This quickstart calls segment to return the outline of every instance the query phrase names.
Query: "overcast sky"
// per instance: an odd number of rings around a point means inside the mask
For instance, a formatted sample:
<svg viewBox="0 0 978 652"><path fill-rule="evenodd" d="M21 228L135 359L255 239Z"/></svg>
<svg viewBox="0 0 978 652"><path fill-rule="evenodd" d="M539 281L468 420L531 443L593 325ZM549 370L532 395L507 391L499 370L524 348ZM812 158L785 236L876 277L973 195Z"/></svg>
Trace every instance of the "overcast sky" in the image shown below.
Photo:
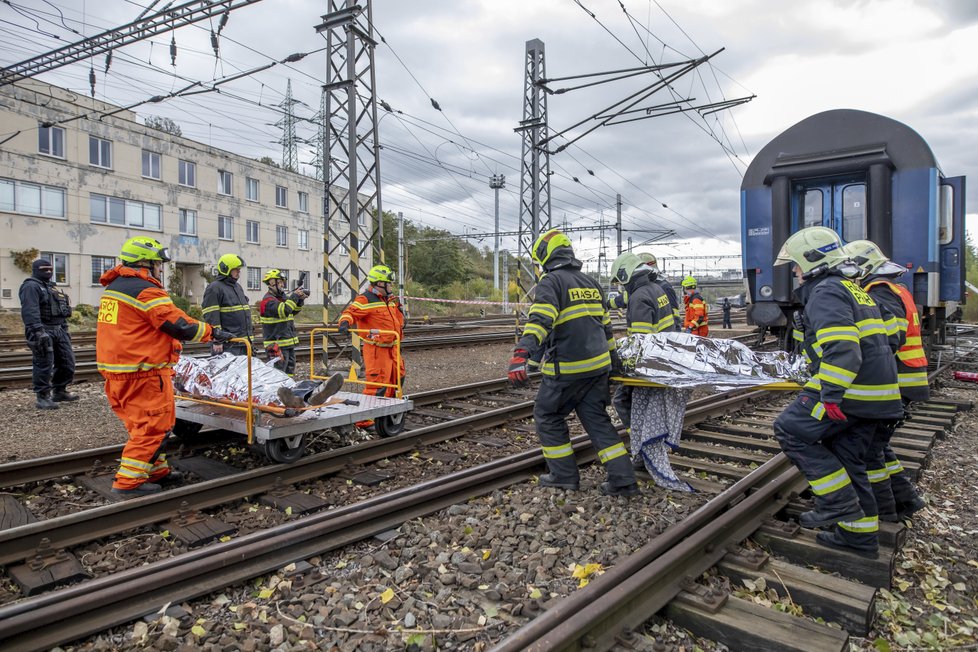
<svg viewBox="0 0 978 652"><path fill-rule="evenodd" d="M827 109L850 108L880 113L908 124L929 142L946 176L972 175L968 200L972 222L978 214L978 176L974 176L978 135L978 2L971 0L620 0L373 0L374 24L383 41L376 50L377 93L399 113L381 118L383 204L386 210L402 211L407 219L459 233L493 231L493 195L488 185L489 174L505 174L507 187L500 194L502 231L518 228L520 137L512 130L522 117L525 42L536 37L545 43L548 78L683 61L725 48L723 52L641 106L692 97L694 105L755 95L750 103L704 117L690 112L600 128L553 157L553 223L587 227L615 221L615 194L622 194L625 234L638 244L667 229L676 233L652 249L661 257L739 254L739 193L742 176L753 155L778 133L810 115ZM191 80L208 81L300 53L323 49L325 42L314 30L326 8L325 0L268 0L234 11L221 36L219 60L210 48L209 24L176 30L177 66L170 66L169 34L117 51L106 75L103 56L96 59L96 97L122 106L179 88ZM326 56L322 50L291 66L281 65L223 86L224 91L135 109L141 115L164 115L180 124L185 136L248 156L281 158L279 118L287 80L291 79L298 117L311 119L318 109ZM135 19L150 0L13 0L0 6L0 65L8 65ZM559 132L649 84L645 77L549 97L550 129ZM88 94L88 63L78 63L40 76L43 80ZM580 257L594 265L602 244L595 234L575 235ZM696 268L740 266L737 258L695 262ZM299 160L311 175L312 148L303 144ZM311 139L316 134L311 122L300 122L299 137ZM615 235L607 231L607 256L615 258ZM511 237L502 246L516 247Z"/></svg>

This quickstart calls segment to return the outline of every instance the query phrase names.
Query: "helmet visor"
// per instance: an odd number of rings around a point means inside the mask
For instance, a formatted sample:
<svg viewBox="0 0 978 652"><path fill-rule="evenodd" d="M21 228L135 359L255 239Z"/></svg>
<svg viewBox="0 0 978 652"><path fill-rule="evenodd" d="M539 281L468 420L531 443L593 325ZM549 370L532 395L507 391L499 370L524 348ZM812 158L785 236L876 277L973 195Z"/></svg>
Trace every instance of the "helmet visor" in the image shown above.
<svg viewBox="0 0 978 652"><path fill-rule="evenodd" d="M162 247L158 249L159 256L162 262L170 262L172 259L169 251L167 247Z"/></svg>

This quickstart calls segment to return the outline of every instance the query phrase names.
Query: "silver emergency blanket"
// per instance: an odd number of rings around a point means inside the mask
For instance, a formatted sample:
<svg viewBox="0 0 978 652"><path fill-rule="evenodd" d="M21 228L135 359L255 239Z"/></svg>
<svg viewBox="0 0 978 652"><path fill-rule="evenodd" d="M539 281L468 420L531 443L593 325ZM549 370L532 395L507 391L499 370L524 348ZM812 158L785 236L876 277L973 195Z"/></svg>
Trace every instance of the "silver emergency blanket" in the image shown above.
<svg viewBox="0 0 978 652"><path fill-rule="evenodd" d="M671 333L633 334L618 340L618 350L623 362L624 375L651 381L673 388L690 388L708 386L723 388L754 386L781 381L793 381L803 384L809 377L803 356L795 356L787 352L755 352L745 345L735 340L707 338L685 333Z"/></svg>
<svg viewBox="0 0 978 652"><path fill-rule="evenodd" d="M657 485L666 489L689 492L695 491L688 483L677 476L670 463L668 454L679 447L685 412L690 390L683 389L634 387L632 398L630 443L633 456L642 458L646 469Z"/></svg>
<svg viewBox="0 0 978 652"><path fill-rule="evenodd" d="M227 399L238 402L248 402L248 357L226 353L206 358L198 358L181 355L175 367L174 385L179 391L196 396L218 399ZM296 382L285 373L271 366L272 361L266 363L252 356L252 399L255 403L267 405L283 406L276 393L279 387L295 388Z"/></svg>

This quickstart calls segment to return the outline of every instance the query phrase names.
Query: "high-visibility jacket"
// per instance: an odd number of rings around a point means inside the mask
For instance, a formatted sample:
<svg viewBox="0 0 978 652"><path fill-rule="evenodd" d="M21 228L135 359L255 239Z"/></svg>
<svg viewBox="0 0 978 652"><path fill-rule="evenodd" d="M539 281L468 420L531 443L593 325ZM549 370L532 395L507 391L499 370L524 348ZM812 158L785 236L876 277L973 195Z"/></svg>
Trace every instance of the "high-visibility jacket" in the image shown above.
<svg viewBox="0 0 978 652"><path fill-rule="evenodd" d="M708 307L704 299L697 291L692 294L684 296L685 312L684 329L691 330L692 334L703 336L707 336L709 332L708 323Z"/></svg>
<svg viewBox="0 0 978 652"><path fill-rule="evenodd" d="M648 274L640 274L633 277L627 285L628 289L628 298L626 318L628 333L653 333L666 332L674 330L675 323L670 304L668 298L659 285L649 279Z"/></svg>
<svg viewBox="0 0 978 652"><path fill-rule="evenodd" d="M526 350L531 359L540 359L540 370L544 375L566 379L583 378L607 373L612 365L609 351L616 348L604 295L599 284L581 271L582 263L571 256L558 256L559 250L549 260L535 290L534 300L516 348Z"/></svg>
<svg viewBox="0 0 978 652"><path fill-rule="evenodd" d="M96 346L97 368L104 376L148 372L170 373L169 369L177 362L181 346L180 341L205 342L211 339L212 327L191 317L174 305L161 283L150 275L147 269L118 265L101 275L100 282L106 288L100 300L98 317Z"/></svg>
<svg viewBox="0 0 978 652"><path fill-rule="evenodd" d="M379 396L394 396L396 392L394 388L383 385L396 385L399 379L405 378L405 367L393 334L379 333L375 335L361 335L363 364L367 382L364 387L364 393ZM373 329L396 332L399 338L403 337L404 316L398 298L394 296L382 296L374 292L371 288L356 297L342 313L338 321L359 329Z"/></svg>
<svg viewBox="0 0 978 652"><path fill-rule="evenodd" d="M678 298L670 283L664 278L660 276L655 279L653 283L660 288L667 298L671 314L673 318L673 322L671 327L665 328L658 332L680 331L683 320L680 315ZM624 289L621 293L608 301L609 309L615 310L627 307L629 298L629 293L628 289Z"/></svg>
<svg viewBox="0 0 978 652"><path fill-rule="evenodd" d="M264 296L259 305L259 315L263 333L263 341L265 348L276 344L280 347L297 346L298 338L293 316L302 310L304 299L295 293L286 298L284 293L278 294L269 291Z"/></svg>
<svg viewBox="0 0 978 652"><path fill-rule="evenodd" d="M208 324L229 332L238 337L252 338L253 330L251 311L249 300L237 280L229 276L219 276L216 280L210 283L205 289L202 301L202 310L204 319Z"/></svg>
<svg viewBox="0 0 978 652"><path fill-rule="evenodd" d="M802 316L805 338L803 346L811 362L812 377L803 389L820 397L811 414L820 420L824 415L824 402L839 404L844 413L859 417L882 419L900 418L903 414L895 360L887 342L887 333L878 305L857 283L831 272L808 280L800 287L799 294L805 308Z"/></svg>
<svg viewBox="0 0 978 652"><path fill-rule="evenodd" d="M904 398L914 401L927 400L930 396L927 375L927 359L922 343L920 318L912 295L908 288L885 278L871 276L866 280L865 289L877 302L885 318L889 335L896 345L890 344L896 355L899 387Z"/></svg>

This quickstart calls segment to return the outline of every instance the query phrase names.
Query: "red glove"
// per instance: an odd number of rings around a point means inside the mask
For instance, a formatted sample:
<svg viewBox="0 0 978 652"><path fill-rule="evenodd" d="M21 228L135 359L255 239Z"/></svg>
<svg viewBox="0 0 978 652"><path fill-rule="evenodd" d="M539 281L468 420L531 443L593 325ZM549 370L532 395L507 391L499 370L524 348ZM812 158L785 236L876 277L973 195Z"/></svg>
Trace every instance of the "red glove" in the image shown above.
<svg viewBox="0 0 978 652"><path fill-rule="evenodd" d="M508 376L511 386L519 388L525 387L529 384L528 373L528 364L527 360L528 356L528 352L521 349L515 349L509 363Z"/></svg>
<svg viewBox="0 0 978 652"><path fill-rule="evenodd" d="M826 414L831 420L838 422L846 422L847 418L838 404L834 403L823 402Z"/></svg>

